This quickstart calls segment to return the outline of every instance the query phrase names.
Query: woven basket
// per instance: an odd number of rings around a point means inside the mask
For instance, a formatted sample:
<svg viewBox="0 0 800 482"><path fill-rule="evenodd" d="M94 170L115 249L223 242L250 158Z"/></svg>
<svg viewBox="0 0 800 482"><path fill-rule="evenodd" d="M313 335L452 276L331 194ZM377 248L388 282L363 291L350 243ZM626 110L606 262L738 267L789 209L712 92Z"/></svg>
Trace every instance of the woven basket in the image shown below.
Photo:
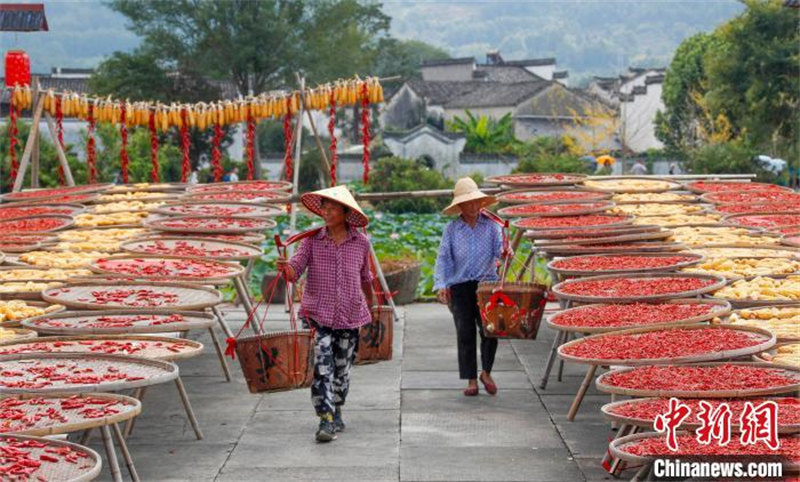
<svg viewBox="0 0 800 482"><path fill-rule="evenodd" d="M385 305L375 307L371 310L372 316L372 321L368 324L361 327L359 331L359 340L357 354L355 364L366 364L381 361L387 361L392 359L393 349L393 339L394 311L391 306Z"/></svg>
<svg viewBox="0 0 800 482"><path fill-rule="evenodd" d="M250 393L276 392L310 387L313 376L314 354L314 339L312 330L272 332L261 335L239 338L236 343L236 352Z"/></svg>
<svg viewBox="0 0 800 482"><path fill-rule="evenodd" d="M532 339L536 338L547 300L547 288L543 285L526 282L506 282L502 284L502 290L494 293L495 288L501 287L501 282L481 282L478 286L477 295L483 328L486 336L497 338ZM512 303L506 303L502 300L497 298L504 294Z"/></svg>

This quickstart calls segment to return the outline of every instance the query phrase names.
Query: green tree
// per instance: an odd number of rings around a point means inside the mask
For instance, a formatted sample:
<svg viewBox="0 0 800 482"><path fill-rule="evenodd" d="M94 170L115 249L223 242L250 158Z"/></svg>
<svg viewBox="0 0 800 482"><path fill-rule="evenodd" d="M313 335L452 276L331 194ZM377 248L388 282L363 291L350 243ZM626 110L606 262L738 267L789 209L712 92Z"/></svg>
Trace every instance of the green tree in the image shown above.
<svg viewBox="0 0 800 482"><path fill-rule="evenodd" d="M510 152L518 142L514 136L513 116L509 112L498 120L485 116L476 117L470 111L466 109L466 119L457 116L446 125L451 131L463 133L466 137L465 151L477 153L488 153L492 154Z"/></svg>
<svg viewBox="0 0 800 482"><path fill-rule="evenodd" d="M517 173L538 172L565 172L588 173L590 169L586 162L574 153L575 140L567 136L559 137L539 137L521 144L515 151L520 160L513 172Z"/></svg>
<svg viewBox="0 0 800 482"><path fill-rule="evenodd" d="M419 161L412 160L395 157L386 157L380 159L371 166L370 181L365 187L366 192L384 192L441 189L451 188L451 183L443 177L441 172L429 168ZM394 213L436 213L445 207L448 201L444 198L407 198L375 202L376 209Z"/></svg>
<svg viewBox="0 0 800 482"><path fill-rule="evenodd" d="M378 42L375 58L372 68L372 74L381 77L400 76L406 79L421 77L420 66L426 60L451 58L447 51L418 40L403 40L392 38L381 38Z"/></svg>

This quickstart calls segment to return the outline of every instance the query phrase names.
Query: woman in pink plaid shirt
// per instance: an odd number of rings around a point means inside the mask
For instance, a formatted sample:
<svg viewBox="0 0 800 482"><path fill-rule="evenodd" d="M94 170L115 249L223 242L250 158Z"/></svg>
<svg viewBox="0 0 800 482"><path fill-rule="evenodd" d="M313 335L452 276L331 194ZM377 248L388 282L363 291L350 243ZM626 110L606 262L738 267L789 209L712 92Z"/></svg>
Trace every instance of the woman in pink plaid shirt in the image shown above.
<svg viewBox="0 0 800 482"><path fill-rule="evenodd" d="M341 412L348 392L350 372L356 353L359 336L359 327L372 321L369 304L372 300L372 276L369 263L371 249L369 239L355 228L368 225L368 219L345 186L338 186L302 195L301 200L306 208L323 218L325 225L312 235L304 239L291 260L278 259L278 270L284 270L290 281L295 281L306 271L306 282L299 314L315 331L315 357L314 378L311 388L312 401L320 421L316 436L318 442L328 442L336 439L336 433L346 429Z"/></svg>

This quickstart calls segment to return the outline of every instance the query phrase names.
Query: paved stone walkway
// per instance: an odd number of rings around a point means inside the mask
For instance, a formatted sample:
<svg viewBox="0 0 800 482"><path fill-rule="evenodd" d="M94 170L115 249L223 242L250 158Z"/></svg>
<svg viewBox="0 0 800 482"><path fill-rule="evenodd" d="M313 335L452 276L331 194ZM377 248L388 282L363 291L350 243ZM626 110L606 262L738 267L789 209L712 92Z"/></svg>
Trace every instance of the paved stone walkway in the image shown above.
<svg viewBox="0 0 800 482"><path fill-rule="evenodd" d="M306 390L260 395L248 393L237 362L230 364L236 380L226 384L207 335L197 337L209 347L202 356L180 363L180 369L206 438L196 442L172 383L148 390L129 445L143 481L242 481L323 480L350 481L555 481L610 480L599 464L611 431L600 415L599 407L610 399L591 388L575 422L566 421L567 408L584 374L582 367L567 365L563 383L552 379L546 391L537 389L553 333L543 326L537 341L501 341L493 374L501 390L495 398L484 394L470 399L462 396L463 383L458 379L454 327L448 310L439 304L413 304L402 309L404 319L395 325L395 360L355 368L350 395L344 413L349 428L334 442L323 446L312 441L317 422ZM277 304L269 312L279 320L268 323L267 328L285 328L287 316ZM226 311L234 327L242 325L243 312L230 307ZM99 451L99 439L91 444Z"/></svg>

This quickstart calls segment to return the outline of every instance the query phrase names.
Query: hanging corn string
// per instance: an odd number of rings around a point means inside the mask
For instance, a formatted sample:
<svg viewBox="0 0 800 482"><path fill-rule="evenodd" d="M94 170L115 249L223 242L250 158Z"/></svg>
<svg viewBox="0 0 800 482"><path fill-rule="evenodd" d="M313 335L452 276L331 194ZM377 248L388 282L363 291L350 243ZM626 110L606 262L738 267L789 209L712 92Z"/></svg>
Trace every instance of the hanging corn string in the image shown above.
<svg viewBox="0 0 800 482"><path fill-rule="evenodd" d="M246 146L247 179L248 180L253 180L255 173L255 149L256 127L255 120L251 111L248 110L247 117Z"/></svg>
<svg viewBox="0 0 800 482"><path fill-rule="evenodd" d="M88 106L88 113L87 118L88 122L87 141L87 164L89 172L89 183L93 184L97 182L96 153L96 145L94 136L96 124L94 112L94 104L90 103Z"/></svg>
<svg viewBox="0 0 800 482"><path fill-rule="evenodd" d="M129 179L128 170L129 158L127 150L128 138L128 133L126 123L126 106L123 102L119 104L120 120L120 132L121 136L120 157L120 170L121 178L123 183L128 183ZM113 110L110 107L105 110L107 111Z"/></svg>
<svg viewBox="0 0 800 482"><path fill-rule="evenodd" d="M150 110L149 112L148 127L150 135L150 148L151 170L150 174L151 182L155 183L159 182L159 177L158 150L159 144L156 126L156 111Z"/></svg>
<svg viewBox="0 0 800 482"><path fill-rule="evenodd" d="M63 111L62 98L58 96L55 101L55 118L57 141L62 151L66 150L65 149L63 131ZM59 180L59 184L63 186L66 182L65 174L62 165L59 164L58 172Z"/></svg>
<svg viewBox="0 0 800 482"><path fill-rule="evenodd" d="M335 133L336 117L336 99L334 91L331 89L330 96L330 104L328 130L331 139L330 150L330 178L331 186L336 186L337 182L337 170L338 152L337 141Z"/></svg>
<svg viewBox="0 0 800 482"><path fill-rule="evenodd" d="M189 118L187 109L183 108L181 111L181 117L182 121L180 129L180 134L182 157L182 163L181 182L184 183L188 182L189 175L191 170L190 157L190 142L188 129L189 125Z"/></svg>
<svg viewBox="0 0 800 482"><path fill-rule="evenodd" d="M370 123L369 100L369 90L367 81L361 84L361 117L362 131L363 151L362 155L363 173L363 183L367 185L369 178L369 172L370 168L369 164L370 158L369 143L370 145Z"/></svg>
<svg viewBox="0 0 800 482"><path fill-rule="evenodd" d="M223 171L221 163L221 150L220 148L223 135L222 129L219 123L215 121L214 126L214 133L212 147L212 169L214 178L214 182L221 182L223 174Z"/></svg>

